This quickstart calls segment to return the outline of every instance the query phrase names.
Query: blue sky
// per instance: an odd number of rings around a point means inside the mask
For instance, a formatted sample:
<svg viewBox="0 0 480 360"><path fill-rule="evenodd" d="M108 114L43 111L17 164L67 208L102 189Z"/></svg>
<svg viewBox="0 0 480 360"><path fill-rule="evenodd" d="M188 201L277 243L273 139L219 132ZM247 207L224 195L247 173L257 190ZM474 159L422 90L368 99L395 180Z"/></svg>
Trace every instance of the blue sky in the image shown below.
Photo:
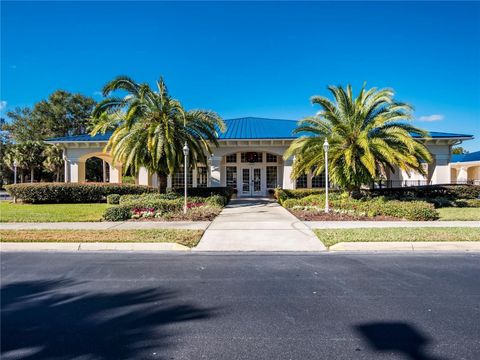
<svg viewBox="0 0 480 360"><path fill-rule="evenodd" d="M126 74L141 82L153 83L162 74L165 78L172 95L182 101L186 108L199 108L215 110L224 117L257 116L296 119L315 113L317 109L310 104L309 99L314 94L327 95L326 86L351 83L357 91L365 80L368 86L395 88L397 99L411 103L415 108L416 124L429 130L474 134L477 139L463 144L471 151L480 149L480 2L314 2L299 3L281 2L254 3L236 2L185 3L139 2L1 2L1 108L2 113L17 106L31 105L58 89L82 93L100 100L98 93L105 82L120 74Z"/></svg>

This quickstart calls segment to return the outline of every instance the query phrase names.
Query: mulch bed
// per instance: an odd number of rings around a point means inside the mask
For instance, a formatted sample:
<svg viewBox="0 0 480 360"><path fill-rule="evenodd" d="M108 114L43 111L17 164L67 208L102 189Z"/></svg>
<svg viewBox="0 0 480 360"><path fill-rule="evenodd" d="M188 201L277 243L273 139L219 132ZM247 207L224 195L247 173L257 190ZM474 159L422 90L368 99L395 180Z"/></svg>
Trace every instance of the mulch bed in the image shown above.
<svg viewBox="0 0 480 360"><path fill-rule="evenodd" d="M363 216L357 216L345 214L333 213L324 213L320 212L318 213L314 213L307 211L295 211L289 211L298 218L303 221L402 221L402 219L386 216L377 216L373 217Z"/></svg>

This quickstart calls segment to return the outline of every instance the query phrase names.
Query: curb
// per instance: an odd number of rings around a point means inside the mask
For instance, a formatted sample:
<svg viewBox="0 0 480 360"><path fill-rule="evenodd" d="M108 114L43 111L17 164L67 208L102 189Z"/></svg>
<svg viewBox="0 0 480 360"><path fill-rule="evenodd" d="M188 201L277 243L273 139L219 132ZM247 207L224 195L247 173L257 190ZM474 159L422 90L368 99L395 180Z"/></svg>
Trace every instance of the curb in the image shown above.
<svg viewBox="0 0 480 360"><path fill-rule="evenodd" d="M458 241L460 242L341 242L329 247L329 252L390 252L439 252L443 251L454 252L480 252L480 242Z"/></svg>
<svg viewBox="0 0 480 360"><path fill-rule="evenodd" d="M186 246L175 243L156 243L152 242L140 243L130 243L108 242L104 243L86 242L74 242L70 243L50 242L2 242L0 245L0 252L40 252L44 251L63 252L113 251L190 251L191 249Z"/></svg>

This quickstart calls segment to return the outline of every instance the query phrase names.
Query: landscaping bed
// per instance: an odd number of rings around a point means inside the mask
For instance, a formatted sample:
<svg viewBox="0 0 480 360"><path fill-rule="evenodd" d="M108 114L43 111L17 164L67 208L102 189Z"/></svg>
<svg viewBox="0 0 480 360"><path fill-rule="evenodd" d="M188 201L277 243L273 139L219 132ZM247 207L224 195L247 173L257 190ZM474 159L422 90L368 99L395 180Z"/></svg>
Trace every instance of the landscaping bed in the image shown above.
<svg viewBox="0 0 480 360"><path fill-rule="evenodd" d="M472 197L479 195L479 186L458 186L451 188L444 186L440 188L429 187L424 195L435 196L427 197L422 196L419 189L410 192L402 190L392 197L378 196L373 192L363 191L354 198L345 193L333 190L329 195L329 206L330 210L329 214L324 214L325 200L325 194L323 189L308 189L288 190L276 189L275 196L280 204L301 220L308 221L391 221L400 220L421 221L444 220L480 220L480 200ZM454 197L462 195L462 198ZM444 210L448 206L450 210Z"/></svg>
<svg viewBox="0 0 480 360"><path fill-rule="evenodd" d="M197 245L203 233L201 230L154 229L156 230L34 230L0 231L0 241L3 242L97 242L116 242L120 243L133 242L161 242L176 243L191 248Z"/></svg>

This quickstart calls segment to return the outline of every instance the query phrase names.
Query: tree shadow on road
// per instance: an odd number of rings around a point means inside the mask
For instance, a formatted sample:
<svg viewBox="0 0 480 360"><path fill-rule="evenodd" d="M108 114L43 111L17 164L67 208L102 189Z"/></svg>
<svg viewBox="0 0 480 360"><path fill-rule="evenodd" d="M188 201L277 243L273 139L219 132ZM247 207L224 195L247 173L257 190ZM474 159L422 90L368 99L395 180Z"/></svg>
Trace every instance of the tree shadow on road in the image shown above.
<svg viewBox="0 0 480 360"><path fill-rule="evenodd" d="M93 292L82 290L82 286L69 280L46 280L12 283L1 288L1 357L6 359L12 357L27 359L70 359L74 358L121 359L144 357L149 351L156 358L162 358L162 350L173 345L171 337L181 335L181 330L174 324L205 319L214 316L214 309L203 309L181 301L177 293L156 287L118 292Z"/></svg>
<svg viewBox="0 0 480 360"><path fill-rule="evenodd" d="M373 350L379 352L397 352L403 354L407 359L416 360L447 360L444 358L441 359L427 353L425 347L433 341L429 337L416 328L416 327L404 322L373 322L355 326L355 329Z"/></svg>

